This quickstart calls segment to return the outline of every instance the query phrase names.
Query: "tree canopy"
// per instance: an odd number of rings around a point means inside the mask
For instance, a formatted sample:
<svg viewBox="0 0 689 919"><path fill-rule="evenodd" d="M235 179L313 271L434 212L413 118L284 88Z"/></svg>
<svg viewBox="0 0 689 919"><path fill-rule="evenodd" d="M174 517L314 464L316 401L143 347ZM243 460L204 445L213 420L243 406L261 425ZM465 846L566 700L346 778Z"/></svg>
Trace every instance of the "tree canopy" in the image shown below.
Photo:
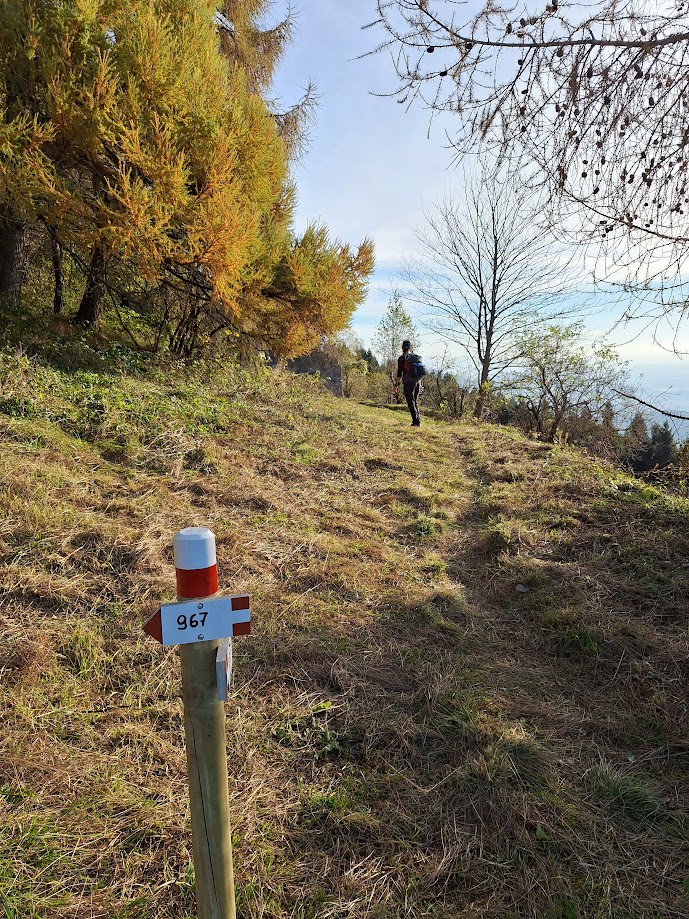
<svg viewBox="0 0 689 919"><path fill-rule="evenodd" d="M227 0L220 11L208 0L68 0L7 0L0 9L0 282L9 290L19 246L13 246L25 226L41 221L50 231L56 270L64 249L83 273L85 284L77 319L97 328L106 292L150 321L156 344L166 338L174 352L188 355L225 328L292 355L308 347L322 333L343 328L363 296L374 259L369 240L356 249L330 240L326 228L310 228L298 239L293 232L294 195L289 174L289 142L293 148L299 121L276 113L266 99L269 81L290 32L289 23L260 28L268 3L257 0Z"/></svg>
<svg viewBox="0 0 689 919"><path fill-rule="evenodd" d="M276 68L293 38L295 30L295 13L289 8L283 18L274 23L268 20L273 6L272 0L223 0L216 19L219 29L221 49L226 58L242 70L252 91L261 95L271 111L281 138L292 155L299 154L304 147L305 133L313 116L317 100L315 84L309 82L301 99L288 103L287 108L283 107L269 94Z"/></svg>
<svg viewBox="0 0 689 919"><path fill-rule="evenodd" d="M338 241L331 241L326 226L310 225L301 236L291 235L277 262L271 266L271 275L246 288L243 295L243 331L262 341L276 354L286 357L294 357L314 347L321 335L342 330L348 325L353 310L363 302L368 288L368 279L373 270L374 254L372 241L365 239L356 250Z"/></svg>
<svg viewBox="0 0 689 919"><path fill-rule="evenodd" d="M7 0L0 15L5 103L0 186L5 208L26 220L39 215L60 228L63 239L85 250L97 244L105 260L118 256L149 282L159 277L164 264L193 265L211 279L214 293L234 311L243 268L259 240L263 215L268 214L286 179L285 155L272 120L259 99L248 92L241 70L228 68L218 53L211 4L201 0L159 0L158 4L65 1L57 6L39 0Z"/></svg>
<svg viewBox="0 0 689 919"><path fill-rule="evenodd" d="M554 325L539 331L525 330L521 338L522 354L522 370L515 375L512 385L533 419L534 431L551 443L569 415L585 412L603 419L610 410L610 402L626 371L615 351L604 345L592 346L583 339L583 328L580 322L568 327Z"/></svg>

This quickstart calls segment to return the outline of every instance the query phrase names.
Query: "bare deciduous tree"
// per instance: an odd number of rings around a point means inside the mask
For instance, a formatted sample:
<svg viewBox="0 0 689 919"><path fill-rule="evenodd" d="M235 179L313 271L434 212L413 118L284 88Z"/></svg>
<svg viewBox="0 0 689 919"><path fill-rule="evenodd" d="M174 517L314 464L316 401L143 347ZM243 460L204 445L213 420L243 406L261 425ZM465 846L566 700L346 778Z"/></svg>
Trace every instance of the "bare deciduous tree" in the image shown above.
<svg viewBox="0 0 689 919"><path fill-rule="evenodd" d="M528 327L550 323L572 311L567 301L574 279L568 258L557 246L551 235L538 227L535 213L519 202L512 184L499 182L484 171L476 181L466 180L463 194L449 195L426 214L426 225L417 232L421 253L406 264L406 275L416 291L416 299L426 310L428 324L441 337L456 344L465 352L476 371L479 390L484 395L488 384L498 379L522 355L518 337ZM480 395L474 411L477 417L481 415L485 400Z"/></svg>

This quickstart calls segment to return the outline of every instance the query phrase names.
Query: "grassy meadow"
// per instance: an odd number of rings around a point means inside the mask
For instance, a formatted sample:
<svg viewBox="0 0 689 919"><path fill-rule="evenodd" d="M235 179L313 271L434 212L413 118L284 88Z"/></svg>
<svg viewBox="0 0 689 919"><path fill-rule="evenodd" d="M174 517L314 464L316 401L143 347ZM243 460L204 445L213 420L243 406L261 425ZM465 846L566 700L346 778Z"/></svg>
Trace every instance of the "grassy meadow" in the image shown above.
<svg viewBox="0 0 689 919"><path fill-rule="evenodd" d="M0 913L8 919L191 919L195 914L178 655L142 634L141 624L160 602L174 597L171 537L183 525L208 525L217 535L221 590L252 594L253 635L235 641L235 677L226 718L238 915L244 919L389 919L673 917L689 916L689 613L689 505L573 448L530 441L514 430L470 421L452 424L427 419L411 433L406 410L336 400L307 379L283 373L248 374L237 369L143 369L123 350L67 370L12 346L0 353L0 559L3 567L0 600Z"/></svg>

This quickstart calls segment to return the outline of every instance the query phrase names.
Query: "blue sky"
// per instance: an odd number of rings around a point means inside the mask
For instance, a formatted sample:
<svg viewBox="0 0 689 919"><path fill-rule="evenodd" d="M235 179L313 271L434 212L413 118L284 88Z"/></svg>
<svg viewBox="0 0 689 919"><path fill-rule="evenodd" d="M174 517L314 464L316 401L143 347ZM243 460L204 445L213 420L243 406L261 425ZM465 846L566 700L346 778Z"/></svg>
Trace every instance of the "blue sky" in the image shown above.
<svg viewBox="0 0 689 919"><path fill-rule="evenodd" d="M460 181L444 131L452 131L453 119L449 116L437 117L429 129L429 113L417 106L409 110L392 99L372 95L392 90L396 83L389 53L358 59L382 39L380 31L361 29L376 16L374 0L299 0L297 33L277 76L275 90L285 106L299 98L310 77L317 83L320 103L307 152L294 171L298 192L297 230L302 230L309 221L320 220L327 224L333 236L354 245L368 235L375 241L377 266L367 301L353 317L353 330L368 345L394 287L403 288L402 265L405 256L412 256L415 245L414 228L423 225L423 211ZM665 374L673 382L664 403L678 402L684 375L689 382L689 364L654 346L648 332L635 339L636 328L615 331L611 343L644 374L640 386L648 393L662 391ZM430 333L421 336L425 358L431 359L443 349ZM595 319L594 335L611 327L611 317L605 316ZM689 352L689 326L679 341ZM683 410L689 410L689 388L681 396Z"/></svg>
<svg viewBox="0 0 689 919"><path fill-rule="evenodd" d="M278 75L276 89L285 104L297 99L311 76L318 84L320 103L307 154L295 170L299 201L297 223L300 230L311 220L322 219L335 236L354 245L368 235L375 241L377 269L368 300L355 316L354 329L362 338L369 339L382 315L394 285L399 286L402 254L412 252L415 238L413 228L422 223L422 207L441 195L455 175L450 166L451 156L439 121L428 138L428 114L419 109L407 111L392 99L375 97L370 91L384 92L395 86L390 59L384 55L357 60L358 56L372 48L381 35L361 28L376 15L374 0L302 0L299 8L298 33Z"/></svg>

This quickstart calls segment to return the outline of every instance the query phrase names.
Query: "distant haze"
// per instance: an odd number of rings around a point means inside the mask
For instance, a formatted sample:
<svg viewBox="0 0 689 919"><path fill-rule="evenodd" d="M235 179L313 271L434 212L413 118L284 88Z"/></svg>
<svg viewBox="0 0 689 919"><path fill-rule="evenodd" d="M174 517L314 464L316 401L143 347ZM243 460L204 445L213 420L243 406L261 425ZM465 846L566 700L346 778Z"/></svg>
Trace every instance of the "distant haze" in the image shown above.
<svg viewBox="0 0 689 919"><path fill-rule="evenodd" d="M653 364L633 363L634 371L633 378L638 372L637 394L646 401L668 411L689 416L689 358L681 364L673 356L664 364L655 363ZM656 416L639 405L640 410L653 422L667 420L677 440L683 441L689 437L689 422Z"/></svg>

